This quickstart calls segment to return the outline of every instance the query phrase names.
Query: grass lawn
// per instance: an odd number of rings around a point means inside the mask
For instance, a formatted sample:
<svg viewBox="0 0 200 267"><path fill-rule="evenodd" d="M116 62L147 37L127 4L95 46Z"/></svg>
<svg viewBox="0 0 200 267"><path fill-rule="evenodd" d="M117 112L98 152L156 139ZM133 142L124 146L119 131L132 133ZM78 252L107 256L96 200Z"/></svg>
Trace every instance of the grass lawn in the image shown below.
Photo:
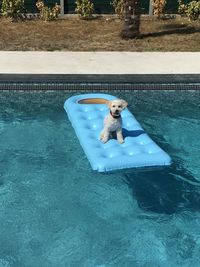
<svg viewBox="0 0 200 267"><path fill-rule="evenodd" d="M0 50L15 50L32 51L36 50L43 51L107 51L200 51L200 20L194 22L190 22L185 18L178 17L174 19L159 20L155 18L142 17L141 26L142 39L123 40L118 36L123 22L117 18L111 17L103 17L93 20L87 21L76 18L70 18L47 23L37 20L32 20L13 23L0 17Z"/></svg>

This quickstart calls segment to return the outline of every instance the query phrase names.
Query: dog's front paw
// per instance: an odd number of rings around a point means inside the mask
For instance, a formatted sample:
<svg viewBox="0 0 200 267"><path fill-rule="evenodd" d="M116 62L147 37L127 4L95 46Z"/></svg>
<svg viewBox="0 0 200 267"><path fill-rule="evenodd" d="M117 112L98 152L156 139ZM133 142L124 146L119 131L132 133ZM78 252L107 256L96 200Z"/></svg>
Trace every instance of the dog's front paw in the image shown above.
<svg viewBox="0 0 200 267"><path fill-rule="evenodd" d="M102 139L101 137L101 142L104 143L105 143L109 140L107 138L103 137Z"/></svg>
<svg viewBox="0 0 200 267"><path fill-rule="evenodd" d="M122 144L124 143L124 139L118 139L118 141L121 145Z"/></svg>

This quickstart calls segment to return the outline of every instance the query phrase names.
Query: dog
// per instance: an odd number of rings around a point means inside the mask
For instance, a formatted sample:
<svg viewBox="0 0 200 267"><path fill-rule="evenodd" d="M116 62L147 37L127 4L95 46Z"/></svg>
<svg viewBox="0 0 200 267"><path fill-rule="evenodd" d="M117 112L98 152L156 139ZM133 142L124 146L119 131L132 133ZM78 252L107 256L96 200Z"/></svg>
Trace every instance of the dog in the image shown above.
<svg viewBox="0 0 200 267"><path fill-rule="evenodd" d="M106 103L108 106L110 110L109 114L105 117L104 122L104 127L100 134L100 141L101 139L102 143L106 143L109 139L109 138L112 134L112 133L116 132L116 136L118 141L120 144L124 143L124 139L122 133L122 123L121 112L127 107L128 103L124 100L120 99L115 99L117 100L106 101Z"/></svg>

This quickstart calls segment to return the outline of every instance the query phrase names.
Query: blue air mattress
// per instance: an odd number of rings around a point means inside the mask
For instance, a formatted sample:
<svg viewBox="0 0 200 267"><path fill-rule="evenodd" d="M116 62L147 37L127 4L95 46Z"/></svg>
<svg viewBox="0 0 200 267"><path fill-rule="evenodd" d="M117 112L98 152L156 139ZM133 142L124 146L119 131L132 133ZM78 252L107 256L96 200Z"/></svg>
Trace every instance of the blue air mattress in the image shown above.
<svg viewBox="0 0 200 267"><path fill-rule="evenodd" d="M99 135L103 127L103 121L105 116L109 111L107 105L103 104L82 104L78 103L79 100L89 98L102 98L110 100L117 99L116 97L106 94L85 94L73 96L66 100L64 107L66 111L82 147L91 165L92 169L100 172L104 172L122 169L140 167L160 166L165 165L170 165L171 161L169 155L162 150L144 131L131 112L126 108L121 114L123 122L122 129L123 127L123 135L126 141L122 144L119 144L117 140L111 138L107 143L103 144L99 139Z"/></svg>

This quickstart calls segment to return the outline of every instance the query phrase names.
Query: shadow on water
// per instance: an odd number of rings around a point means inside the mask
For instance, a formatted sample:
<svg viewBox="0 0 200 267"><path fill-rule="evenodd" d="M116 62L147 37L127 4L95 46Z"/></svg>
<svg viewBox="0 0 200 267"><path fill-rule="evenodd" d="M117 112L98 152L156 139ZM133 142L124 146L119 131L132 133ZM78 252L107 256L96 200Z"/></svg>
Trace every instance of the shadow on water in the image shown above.
<svg viewBox="0 0 200 267"><path fill-rule="evenodd" d="M174 157L172 165L163 169L148 171L129 173L125 174L127 184L132 191L133 196L137 201L140 208L144 210L153 212L157 213L172 214L183 211L183 210L198 211L200 210L200 183L188 170L183 167L182 161L179 157ZM169 147L166 149L167 144L161 145L166 151L170 151Z"/></svg>
<svg viewBox="0 0 200 267"><path fill-rule="evenodd" d="M4 184L4 180L2 175L0 173L0 186L3 186Z"/></svg>

